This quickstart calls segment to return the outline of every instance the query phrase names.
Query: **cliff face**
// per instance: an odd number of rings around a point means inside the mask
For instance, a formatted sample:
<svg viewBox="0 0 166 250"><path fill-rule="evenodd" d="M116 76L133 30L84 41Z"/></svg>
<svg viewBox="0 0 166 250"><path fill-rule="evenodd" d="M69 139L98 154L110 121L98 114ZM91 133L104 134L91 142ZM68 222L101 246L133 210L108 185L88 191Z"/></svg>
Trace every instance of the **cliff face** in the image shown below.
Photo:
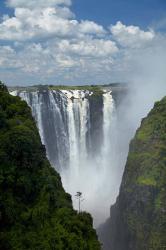
<svg viewBox="0 0 166 250"><path fill-rule="evenodd" d="M60 177L50 165L46 157L45 148L41 143L39 134L34 121L31 115L30 109L24 101L21 101L19 97L13 97L9 95L6 88L0 83L0 249L7 250L7 249L20 250L33 249L50 250L48 249L64 250L68 249L75 250L99 250L100 248L95 231L92 227L92 219L90 215L85 213L78 214L72 207L71 197L64 190L62 186Z"/></svg>
<svg viewBox="0 0 166 250"><path fill-rule="evenodd" d="M160 102L156 103L153 109L149 114L147 118L143 120L141 125L131 143L127 162L120 190L120 193L115 205L111 209L111 219L109 219L105 225L100 228L99 232L103 241L105 241L105 249L118 250L157 250L166 249L166 97ZM108 231L105 235L106 229Z"/></svg>
<svg viewBox="0 0 166 250"><path fill-rule="evenodd" d="M101 93L97 94L93 94L93 95L89 97L89 101L90 117L90 123L91 125L89 131L89 135L86 135L91 138L89 145L87 145L88 151L91 152L92 157L95 157L95 155L101 153L101 145L103 141L103 103L102 90Z"/></svg>

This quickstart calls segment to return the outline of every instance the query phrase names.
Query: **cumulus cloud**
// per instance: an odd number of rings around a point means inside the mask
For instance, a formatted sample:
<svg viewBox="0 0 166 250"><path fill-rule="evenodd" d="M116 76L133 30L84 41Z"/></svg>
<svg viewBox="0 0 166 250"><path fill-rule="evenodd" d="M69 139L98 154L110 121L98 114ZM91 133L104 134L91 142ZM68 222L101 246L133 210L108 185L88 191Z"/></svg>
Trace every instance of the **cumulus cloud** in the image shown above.
<svg viewBox="0 0 166 250"><path fill-rule="evenodd" d="M15 8L15 16L11 18L6 18L0 25L0 40L23 41L30 40L45 37L50 37L51 35L64 36L70 35L75 33L75 27L77 30L78 23L77 21L67 19L67 13L70 17L70 12L61 8L55 8L47 7L49 8L31 10L26 8Z"/></svg>
<svg viewBox="0 0 166 250"><path fill-rule="evenodd" d="M156 46L158 34L151 30L143 30L136 26L131 25L127 26L119 21L108 28L104 27L93 21L87 20L78 21L70 9L71 0L41 0L37 1L33 0L26 1L22 0L8 0L6 4L14 9L14 16L5 15L1 18L0 27L0 41L2 46L0 48L0 67L2 80L15 84L15 82L22 84L40 83L44 80L48 83L70 83L74 84L83 83L110 82L114 80L119 80L119 75L126 77L133 68L134 60L134 54L141 54L144 49L152 49ZM10 79L8 72L10 67ZM14 83L13 79L17 79ZM11 76L13 71L13 78Z"/></svg>
<svg viewBox="0 0 166 250"><path fill-rule="evenodd" d="M87 39L89 40L74 42L75 43L71 42L71 43L67 40L63 40L59 45L59 49L64 53L76 54L80 56L86 56L99 57L99 58L103 57L107 57L112 55L118 51L118 48L117 48L115 43L114 42L101 39L100 40L94 39L93 40Z"/></svg>
<svg viewBox="0 0 166 250"><path fill-rule="evenodd" d="M105 34L106 32L102 26L95 23L96 22L85 20L87 21L82 21L79 26L80 26L79 29L80 27L80 32L84 33L99 34Z"/></svg>
<svg viewBox="0 0 166 250"><path fill-rule="evenodd" d="M153 30L145 31L141 30L138 26L132 26L134 25L127 26L123 24L121 23L123 22L118 21L116 24L111 26L110 29L114 38L114 39L118 41L120 45L129 47L138 48L144 45L148 42L151 42L155 36L155 34Z"/></svg>
<svg viewBox="0 0 166 250"><path fill-rule="evenodd" d="M81 21L80 24L77 20L73 19L72 20L73 14L68 7L50 7L39 9L41 8L36 8L32 10L28 8L19 8L21 7L15 9L15 16L10 18L6 16L2 23L0 25L0 40L23 41L35 39L46 38L51 36L62 37L78 37L78 36L82 37L84 34L101 35L105 33L105 31L103 27L91 21Z"/></svg>

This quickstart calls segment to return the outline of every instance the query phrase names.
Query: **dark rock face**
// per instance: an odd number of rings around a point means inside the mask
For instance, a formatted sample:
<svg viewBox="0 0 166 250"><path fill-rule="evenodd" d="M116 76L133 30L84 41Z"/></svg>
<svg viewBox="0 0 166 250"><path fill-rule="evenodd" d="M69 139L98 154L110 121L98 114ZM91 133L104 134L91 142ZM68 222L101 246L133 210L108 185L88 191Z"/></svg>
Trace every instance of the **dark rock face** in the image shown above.
<svg viewBox="0 0 166 250"><path fill-rule="evenodd" d="M97 154L100 153L101 148L100 145L102 144L103 140L103 96L101 95L93 95L89 97L89 102L90 108L89 106L90 112L90 126L89 135L87 135L90 139L89 144L87 145L89 150L90 150L92 156Z"/></svg>
<svg viewBox="0 0 166 250"><path fill-rule="evenodd" d="M153 110L149 114L147 118L143 120L141 126L138 130L135 137L131 143L127 162L120 190L120 193L115 205L111 209L111 218L107 221L105 225L101 226L99 230L100 237L105 241L104 249L109 250L157 250L166 249L166 169L166 97L160 102L156 103ZM106 230L108 230L107 234L105 235Z"/></svg>

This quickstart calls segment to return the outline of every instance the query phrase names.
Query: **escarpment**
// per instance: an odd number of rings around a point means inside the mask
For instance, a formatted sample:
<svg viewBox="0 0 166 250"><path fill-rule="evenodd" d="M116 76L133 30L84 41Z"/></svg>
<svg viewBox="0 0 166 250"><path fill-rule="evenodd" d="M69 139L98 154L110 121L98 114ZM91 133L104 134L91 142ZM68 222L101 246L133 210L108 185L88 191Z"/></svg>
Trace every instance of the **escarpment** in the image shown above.
<svg viewBox="0 0 166 250"><path fill-rule="evenodd" d="M166 249L166 169L166 97L162 101L157 102L147 118L143 119L141 126L137 131L135 136L130 145L130 149L120 190L120 193L115 204L111 209L111 217L99 230L100 236L105 244L103 249L114 250L157 250Z"/></svg>

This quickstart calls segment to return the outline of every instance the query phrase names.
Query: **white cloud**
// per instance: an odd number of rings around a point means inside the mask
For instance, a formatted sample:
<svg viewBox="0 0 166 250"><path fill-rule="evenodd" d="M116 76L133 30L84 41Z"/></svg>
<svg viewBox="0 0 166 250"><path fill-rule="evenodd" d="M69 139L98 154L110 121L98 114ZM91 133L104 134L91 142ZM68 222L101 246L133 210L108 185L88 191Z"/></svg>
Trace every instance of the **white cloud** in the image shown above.
<svg viewBox="0 0 166 250"><path fill-rule="evenodd" d="M145 31L141 30L138 26L132 26L134 25L126 26L119 21L115 24L117 25L112 25L110 28L112 34L114 38L114 39L118 41L120 45L125 46L134 47L132 48L140 47L148 42L152 41L155 35L153 30Z"/></svg>
<svg viewBox="0 0 166 250"><path fill-rule="evenodd" d="M16 53L14 49L9 46L0 46L0 68L12 70L10 69L16 69L21 67L22 65L18 59Z"/></svg>
<svg viewBox="0 0 166 250"><path fill-rule="evenodd" d="M47 7L47 8L31 10L27 8L16 8L14 17L6 17L0 25L0 40L23 41L35 39L46 38L51 36L62 37L81 37L87 34L97 35L104 35L105 31L103 27L91 21L83 21L80 23L76 20L70 18L73 17L73 13L69 9L65 7Z"/></svg>
<svg viewBox="0 0 166 250"><path fill-rule="evenodd" d="M68 83L69 81L73 84L84 83L109 82L119 79L123 81L131 73L138 57L137 55L144 55L144 49L153 51L160 39L154 31L150 30L145 31L136 26L131 25L127 26L118 21L117 24L110 26L110 31L102 26L92 21L86 20L78 21L75 17L70 8L71 1L59 0L51 0L47 1L41 0L36 4L36 1L10 0L7 4L14 8L14 16L10 18L7 14L1 18L0 29L0 43L5 46L0 46L0 67L2 80L9 82L19 83L40 83L44 81L48 83L52 83L52 81L59 83Z"/></svg>
<svg viewBox="0 0 166 250"><path fill-rule="evenodd" d="M97 39L88 39L88 40L73 42L69 42L68 40L64 40L59 44L59 48L62 53L69 53L76 54L79 56L91 56L95 58L97 57L101 58L102 57L107 57L111 56L118 51L118 48L117 48L115 43L109 40Z"/></svg>
<svg viewBox="0 0 166 250"><path fill-rule="evenodd" d="M96 22L85 20L87 21L82 21L80 24L80 32L85 33L98 34L102 34L106 33L106 32L102 26L95 23Z"/></svg>
<svg viewBox="0 0 166 250"><path fill-rule="evenodd" d="M64 17L64 15L71 14L67 9L61 8L63 9L49 7L42 9L34 9L33 11L26 8L15 8L15 17L10 18L6 18L0 25L0 39L3 40L20 41L24 41L32 39L36 39L44 37L50 37L51 35L62 36L67 36L75 33L78 28L78 22L75 20L70 20Z"/></svg>

